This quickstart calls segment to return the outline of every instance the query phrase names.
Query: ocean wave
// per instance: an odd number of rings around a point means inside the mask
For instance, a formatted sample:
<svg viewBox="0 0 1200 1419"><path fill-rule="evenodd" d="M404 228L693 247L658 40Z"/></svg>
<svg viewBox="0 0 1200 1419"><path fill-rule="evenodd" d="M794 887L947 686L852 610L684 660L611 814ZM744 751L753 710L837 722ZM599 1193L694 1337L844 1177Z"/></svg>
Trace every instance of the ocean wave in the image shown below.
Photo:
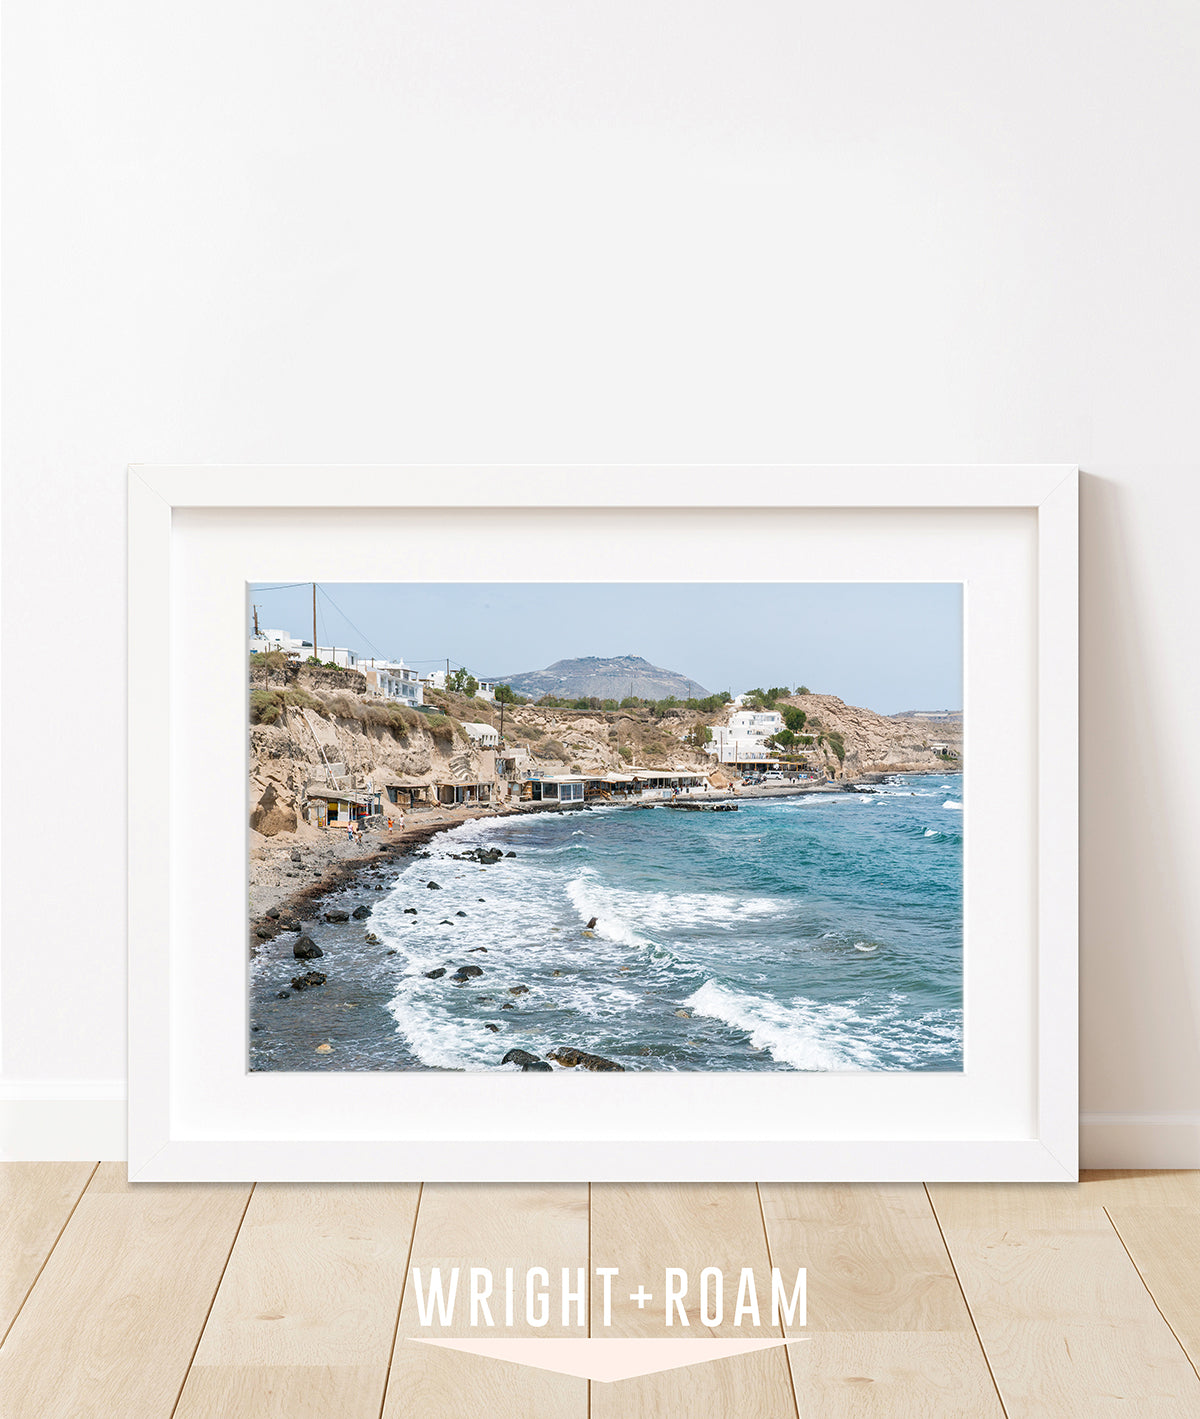
<svg viewBox="0 0 1200 1419"><path fill-rule="evenodd" d="M710 980L683 1003L696 1014L716 1019L749 1034L751 1046L768 1052L780 1063L802 1071L839 1071L881 1068L879 1056L865 1040L840 1036L822 1023L822 1015L830 1016L839 1012L807 1002L797 1002L790 1006L748 995Z"/></svg>
<svg viewBox="0 0 1200 1419"><path fill-rule="evenodd" d="M943 804L943 809L961 811L963 810L963 803L948 798Z"/></svg>
<svg viewBox="0 0 1200 1419"><path fill-rule="evenodd" d="M398 1028L420 1063L430 1068L454 1070L475 1070L499 1065L504 1053L513 1046L510 1040L487 1030L484 1022L432 1011L411 994L398 994L388 1006Z"/></svg>

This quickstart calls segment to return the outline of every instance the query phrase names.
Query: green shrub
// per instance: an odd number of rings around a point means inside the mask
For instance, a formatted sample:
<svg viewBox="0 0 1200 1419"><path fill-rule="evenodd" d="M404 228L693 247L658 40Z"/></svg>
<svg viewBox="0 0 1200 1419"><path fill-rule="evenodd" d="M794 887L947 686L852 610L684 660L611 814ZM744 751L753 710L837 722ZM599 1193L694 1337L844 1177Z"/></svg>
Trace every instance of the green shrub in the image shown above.
<svg viewBox="0 0 1200 1419"><path fill-rule="evenodd" d="M276 692L262 689L251 689L249 697L249 716L251 725L269 725L275 723L280 717L283 708L280 695Z"/></svg>
<svg viewBox="0 0 1200 1419"><path fill-rule="evenodd" d="M425 727L434 740L443 743L452 744L455 737L455 724L446 714L434 714L422 716Z"/></svg>
<svg viewBox="0 0 1200 1419"><path fill-rule="evenodd" d="M628 745L620 745L617 750L618 755L627 763L632 762L633 756L632 748Z"/></svg>
<svg viewBox="0 0 1200 1419"><path fill-rule="evenodd" d="M552 738L547 738L538 748L539 755L546 758L552 758L564 763L568 761L571 756L561 742Z"/></svg>

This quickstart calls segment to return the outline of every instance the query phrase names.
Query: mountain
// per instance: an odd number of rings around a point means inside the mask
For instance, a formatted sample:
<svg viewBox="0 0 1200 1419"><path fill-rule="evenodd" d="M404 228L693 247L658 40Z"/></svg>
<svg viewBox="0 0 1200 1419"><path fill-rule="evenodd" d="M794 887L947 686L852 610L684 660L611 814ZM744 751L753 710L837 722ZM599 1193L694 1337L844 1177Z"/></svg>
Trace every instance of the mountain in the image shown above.
<svg viewBox="0 0 1200 1419"><path fill-rule="evenodd" d="M560 660L545 669L498 677L499 682L509 684L516 693L534 700L548 694L564 698L594 697L619 701L630 694L647 699L706 697L709 692L696 682L677 672L658 667L638 656L619 656L607 658L594 657Z"/></svg>

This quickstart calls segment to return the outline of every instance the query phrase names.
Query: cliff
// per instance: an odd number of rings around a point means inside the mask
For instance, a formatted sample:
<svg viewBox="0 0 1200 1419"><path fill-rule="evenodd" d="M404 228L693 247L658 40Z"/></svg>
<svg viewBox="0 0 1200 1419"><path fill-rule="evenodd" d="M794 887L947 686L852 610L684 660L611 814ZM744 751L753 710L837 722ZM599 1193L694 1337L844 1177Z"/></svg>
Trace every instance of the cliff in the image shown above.
<svg viewBox="0 0 1200 1419"><path fill-rule="evenodd" d="M816 766L823 766L834 779L850 781L871 773L948 771L960 766L963 742L963 721L930 721L914 717L887 717L865 708L849 705L836 696L810 694L789 696L778 701L776 708L783 712L790 706L803 710L807 717L802 733L818 742L800 751ZM945 744L953 759L941 758L934 744Z"/></svg>

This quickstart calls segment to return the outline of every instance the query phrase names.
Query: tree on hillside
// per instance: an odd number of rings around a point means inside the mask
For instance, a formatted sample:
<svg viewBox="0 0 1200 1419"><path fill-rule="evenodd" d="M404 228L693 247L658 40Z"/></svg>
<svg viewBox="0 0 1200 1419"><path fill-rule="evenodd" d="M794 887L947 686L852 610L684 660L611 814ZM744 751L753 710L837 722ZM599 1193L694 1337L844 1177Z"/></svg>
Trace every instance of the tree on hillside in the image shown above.
<svg viewBox="0 0 1200 1419"><path fill-rule="evenodd" d="M685 736L685 741L697 749L703 749L713 738L711 727L701 723L694 724Z"/></svg>
<svg viewBox="0 0 1200 1419"><path fill-rule="evenodd" d="M517 702L517 697L509 684L500 684L495 687L494 698L497 703L504 704L513 704Z"/></svg>
<svg viewBox="0 0 1200 1419"><path fill-rule="evenodd" d="M812 693L807 685L800 685L797 689L796 694L800 696L806 696Z"/></svg>
<svg viewBox="0 0 1200 1419"><path fill-rule="evenodd" d="M803 730L807 717L805 711L795 708L790 708L784 711L784 718L787 729L795 734Z"/></svg>

